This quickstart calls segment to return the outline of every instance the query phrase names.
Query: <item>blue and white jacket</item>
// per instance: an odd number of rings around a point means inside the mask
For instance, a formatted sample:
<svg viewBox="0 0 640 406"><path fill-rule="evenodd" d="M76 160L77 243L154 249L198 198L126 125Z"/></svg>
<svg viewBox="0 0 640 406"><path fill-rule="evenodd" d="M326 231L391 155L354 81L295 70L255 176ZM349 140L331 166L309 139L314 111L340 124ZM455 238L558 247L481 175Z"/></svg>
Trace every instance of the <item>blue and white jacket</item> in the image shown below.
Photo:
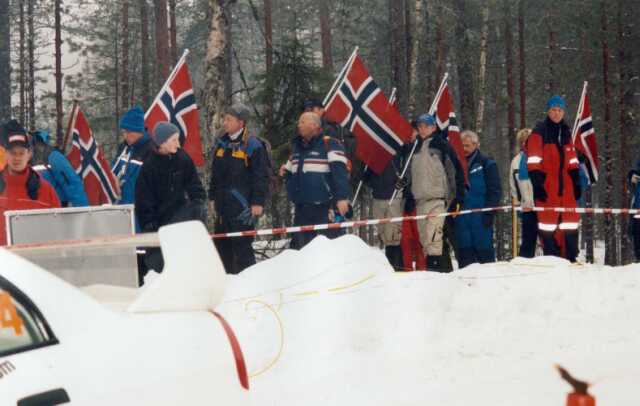
<svg viewBox="0 0 640 406"><path fill-rule="evenodd" d="M112 170L119 182L121 190L121 197L117 204L133 204L135 200L136 181L142 167L143 163L154 149L154 144L146 130L144 134L135 144L131 145L123 143L119 146L117 156L112 164Z"/></svg>
<svg viewBox="0 0 640 406"><path fill-rule="evenodd" d="M477 150L467 157L468 168L469 189L465 195L463 209L470 209L490 207L496 207L500 202L502 190L496 162L492 159L485 156Z"/></svg>
<svg viewBox="0 0 640 406"><path fill-rule="evenodd" d="M292 154L285 165L286 173L285 179L289 198L294 204L317 204L349 199L349 176L347 166L348 161L343 147L338 140L327 136L317 136L311 139L309 143L305 143L302 137L298 136L293 140L293 149Z"/></svg>

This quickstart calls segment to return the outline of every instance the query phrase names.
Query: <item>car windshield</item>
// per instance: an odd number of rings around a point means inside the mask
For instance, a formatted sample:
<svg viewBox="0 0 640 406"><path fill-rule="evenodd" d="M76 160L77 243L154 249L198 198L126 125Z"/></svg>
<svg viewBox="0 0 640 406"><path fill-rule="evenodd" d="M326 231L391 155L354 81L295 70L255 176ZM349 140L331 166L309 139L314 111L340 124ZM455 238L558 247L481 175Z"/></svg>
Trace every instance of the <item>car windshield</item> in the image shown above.
<svg viewBox="0 0 640 406"><path fill-rule="evenodd" d="M19 295L12 294L12 290L4 289L0 285L0 356L11 354L42 345L48 342L48 336L42 322L38 317L37 314L26 300L19 300Z"/></svg>

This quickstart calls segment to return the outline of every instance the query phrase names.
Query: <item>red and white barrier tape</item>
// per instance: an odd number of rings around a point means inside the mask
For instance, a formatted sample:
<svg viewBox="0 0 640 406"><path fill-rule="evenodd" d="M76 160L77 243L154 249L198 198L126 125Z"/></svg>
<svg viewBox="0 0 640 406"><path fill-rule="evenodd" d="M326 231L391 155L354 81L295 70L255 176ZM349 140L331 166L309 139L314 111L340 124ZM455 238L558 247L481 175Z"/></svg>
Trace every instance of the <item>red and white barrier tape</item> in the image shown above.
<svg viewBox="0 0 640 406"><path fill-rule="evenodd" d="M215 239L276 235L347 228L356 228L366 226L401 222L405 220L414 220L418 221L430 218L455 216L486 212L508 212L513 210L513 206L500 206L498 207L463 210L456 212L449 212L432 215L431 214L377 219L348 221L344 222L302 226L282 227L267 229L214 234L210 236ZM70 240L25 244L17 244L5 248L14 251L28 251L60 248L85 247L126 246L134 247L141 246L159 246L159 240L156 232L146 234L113 236L90 239ZM537 212L552 211L563 213L594 214L610 214L614 215L623 214L640 214L640 209L588 208L538 207L526 210L516 206L516 211L533 211Z"/></svg>

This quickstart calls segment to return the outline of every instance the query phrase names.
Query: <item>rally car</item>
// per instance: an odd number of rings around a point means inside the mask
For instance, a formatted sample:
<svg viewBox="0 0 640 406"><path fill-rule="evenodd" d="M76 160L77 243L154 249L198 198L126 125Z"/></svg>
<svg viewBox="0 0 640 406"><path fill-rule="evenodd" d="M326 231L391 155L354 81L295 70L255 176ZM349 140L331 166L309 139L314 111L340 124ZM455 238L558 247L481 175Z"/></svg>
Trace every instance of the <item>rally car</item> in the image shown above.
<svg viewBox="0 0 640 406"><path fill-rule="evenodd" d="M204 226L198 222L188 222L160 228L159 236L165 262L164 272L146 287L135 289L103 287L85 290L74 287L5 249L0 249L0 404L26 406L67 404L94 405L242 405L248 402L249 381L241 348L230 326L214 309L220 301L224 290L225 275L222 263ZM109 307L86 292L112 303Z"/></svg>

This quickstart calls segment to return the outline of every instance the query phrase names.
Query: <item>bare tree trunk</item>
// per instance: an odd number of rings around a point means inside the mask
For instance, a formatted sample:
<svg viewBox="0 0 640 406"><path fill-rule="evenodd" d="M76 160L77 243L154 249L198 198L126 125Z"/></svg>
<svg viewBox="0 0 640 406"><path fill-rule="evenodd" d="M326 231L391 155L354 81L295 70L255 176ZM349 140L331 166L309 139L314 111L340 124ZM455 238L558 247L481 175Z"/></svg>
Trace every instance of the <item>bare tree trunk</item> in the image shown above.
<svg viewBox="0 0 640 406"><path fill-rule="evenodd" d="M526 128L526 80L525 69L526 65L525 50L525 43L524 32L525 24L524 13L525 15L524 6L525 0L519 0L518 7L518 22L519 64L519 86L520 108L520 128Z"/></svg>
<svg viewBox="0 0 640 406"><path fill-rule="evenodd" d="M550 11L548 11L545 18L547 26L548 32L548 51L549 49L548 57L549 79L547 91L550 92L554 92L556 84L555 79L554 61L556 43L554 27L552 19L552 15Z"/></svg>
<svg viewBox="0 0 640 406"><path fill-rule="evenodd" d="M27 20L28 30L27 34L28 70L28 78L27 82L28 94L27 93L28 101L28 122L23 124L34 131L36 125L35 120L35 89L36 85L35 74L35 66L36 62L35 57L35 48L36 34L34 26L34 4L35 0L28 0L27 7Z"/></svg>
<svg viewBox="0 0 640 406"><path fill-rule="evenodd" d="M509 152L512 153L515 149L516 142L515 137L515 90L513 66L513 37L512 30L510 0L504 0L505 20L504 19L505 32L505 44L506 48L505 53L506 77L507 85L507 103L508 107L507 122Z"/></svg>
<svg viewBox="0 0 640 406"><path fill-rule="evenodd" d="M207 51L205 57L205 77L204 94L205 120L208 134L217 134L221 128L221 124L225 102L225 94L228 83L224 80L227 74L226 70L228 66L224 53L224 50L227 44L227 38L226 21L223 15L223 0L209 0L209 13L210 17L208 38L207 43Z"/></svg>
<svg viewBox="0 0 640 406"><path fill-rule="evenodd" d="M20 96L19 117L20 122L24 125L26 121L26 88L25 65L25 23L24 0L20 0L19 3L19 92Z"/></svg>
<svg viewBox="0 0 640 406"><path fill-rule="evenodd" d="M405 0L389 0L391 32L391 55L392 83L397 89L399 111L406 115L408 106L407 99L408 82L407 71L407 60L405 8Z"/></svg>
<svg viewBox="0 0 640 406"><path fill-rule="evenodd" d="M472 60L469 56L471 53L467 24L470 19L467 12L467 0L455 0L454 5L457 15L455 33L456 40L457 70L459 87L460 103L460 116L458 120L462 127L469 128L475 121L475 97L474 92Z"/></svg>
<svg viewBox="0 0 640 406"><path fill-rule="evenodd" d="M225 31L226 43L224 51L224 57L227 64L225 78L226 86L224 95L226 104L232 103L233 77L232 73L233 69L233 62L234 54L232 36L233 13L232 12L231 5L235 2L227 0L223 2L223 17L225 20ZM240 67L237 68L240 72Z"/></svg>
<svg viewBox="0 0 640 406"><path fill-rule="evenodd" d="M413 29L412 42L410 57L409 72L410 70L410 81L409 79L410 88L409 111L412 116L416 114L418 99L418 56L420 53L420 42L421 38L420 35L424 29L423 0L414 0L414 7L415 21Z"/></svg>
<svg viewBox="0 0 640 406"><path fill-rule="evenodd" d="M169 45L167 15L167 0L154 0L155 12L155 31L156 53L157 81L158 90L162 87L168 77L170 71L169 50L168 52Z"/></svg>
<svg viewBox="0 0 640 406"><path fill-rule="evenodd" d="M149 73L149 27L147 14L148 14L147 0L139 0L139 9L141 29L141 65L142 87L141 91L145 110L150 106L151 100L150 92Z"/></svg>
<svg viewBox="0 0 640 406"><path fill-rule="evenodd" d="M332 49L332 40L328 0L319 0L319 12L321 36L322 59L323 63L323 69L328 73L332 73L334 68L333 64Z"/></svg>
<svg viewBox="0 0 640 406"><path fill-rule="evenodd" d="M264 0L264 16L265 38L265 63L266 61L265 69L267 77L270 77L273 67L273 38L272 15L272 0ZM267 137L271 135L273 123L273 90L270 86L266 91L267 95L265 116L266 124L266 129ZM322 10L324 0L320 2ZM324 38L323 40L323 47L324 45Z"/></svg>
<svg viewBox="0 0 640 406"><path fill-rule="evenodd" d="M605 206L609 208L612 207L613 199L613 159L611 143L611 94L608 76L609 72L608 24L607 20L608 10L606 5L607 1L601 0L601 38L603 62L603 79L604 101L604 119L605 127L604 136L605 140L604 147L606 179L605 196ZM605 217L605 264L613 266L617 265L617 244L613 217L608 213Z"/></svg>
<svg viewBox="0 0 640 406"><path fill-rule="evenodd" d="M122 0L122 49L121 71L120 75L121 79L121 105L123 110L126 110L128 106L129 94L129 20L129 0Z"/></svg>
<svg viewBox="0 0 640 406"><path fill-rule="evenodd" d="M435 87L442 79L444 75L444 60L445 56L444 47L444 32L442 18L442 12L441 7L438 8L439 13L433 16L432 21L435 17L436 31L435 35L436 57L436 80L432 83L434 83L434 91L436 90Z"/></svg>
<svg viewBox="0 0 640 406"><path fill-rule="evenodd" d="M116 142L120 142L120 133L118 130L121 110L120 107L120 78L119 71L120 67L119 44L119 20L114 18L114 31L115 35L113 44L114 48L114 63L113 70L115 75L114 86L114 99L113 104L115 109L114 113L115 125L116 130L115 135Z"/></svg>
<svg viewBox="0 0 640 406"><path fill-rule="evenodd" d="M58 148L62 148L63 136L63 98L62 91L63 93L62 84L62 67L61 62L62 58L61 49L62 44L61 33L61 4L62 0L55 0L55 7L54 11L55 17L55 72L56 94L56 145Z"/></svg>
<svg viewBox="0 0 640 406"><path fill-rule="evenodd" d="M476 117L475 128L478 134L482 135L483 131L485 105L486 89L486 74L487 52L487 44L489 24L488 25L489 15L489 4L487 1L482 8L482 23L480 45L480 60L479 64L478 87L479 92L478 99L478 104Z"/></svg>
<svg viewBox="0 0 640 406"><path fill-rule="evenodd" d="M11 55L10 48L11 44L10 33L10 0L0 0L0 121L4 122L11 117Z"/></svg>
<svg viewBox="0 0 640 406"><path fill-rule="evenodd" d="M617 1L617 9L618 70L619 78L619 121L620 143L620 154L619 173L622 174L626 173L631 164L628 154L628 141L633 128L634 112L633 106L634 94L633 84L630 81L630 77L634 77L628 73L632 65L630 54L634 48L624 39L630 37L630 30L628 24L629 19L628 15L627 4L621 0ZM627 232L629 221L629 216L621 216L621 244L622 264L627 264L632 261L632 257L631 253L632 249L629 239L624 237ZM627 207L630 201L630 197L627 182L625 176L620 176L621 186L621 207Z"/></svg>
<svg viewBox="0 0 640 406"><path fill-rule="evenodd" d="M172 66L176 64L178 59L177 38L176 10L176 0L169 0L169 6L170 28L170 42L171 62Z"/></svg>

